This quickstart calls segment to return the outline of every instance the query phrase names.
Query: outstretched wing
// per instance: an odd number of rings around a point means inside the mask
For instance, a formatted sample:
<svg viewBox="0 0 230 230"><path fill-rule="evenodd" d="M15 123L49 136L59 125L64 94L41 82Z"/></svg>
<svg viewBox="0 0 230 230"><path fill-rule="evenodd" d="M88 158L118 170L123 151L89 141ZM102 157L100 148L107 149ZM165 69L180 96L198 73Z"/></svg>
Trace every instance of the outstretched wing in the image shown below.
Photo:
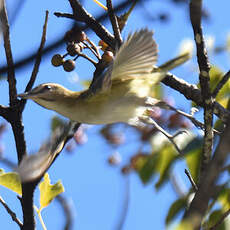
<svg viewBox="0 0 230 230"><path fill-rule="evenodd" d="M131 78L135 78L145 74L151 73L155 64L157 60L157 46L153 38L153 32L146 29L143 29L137 32L136 32L128 37L128 38L121 47L115 57L114 61L110 67L108 72L111 76L110 75L111 80L119 79L123 79L123 80Z"/></svg>
<svg viewBox="0 0 230 230"><path fill-rule="evenodd" d="M153 38L153 32L146 29L141 30L129 35L126 41L122 45L118 51L113 62L109 66L104 73L103 73L96 79L94 79L89 89L82 94L83 97L88 97L98 92L102 92L107 90L111 87L112 81L134 79L142 76L146 76L147 74L152 75L151 71L152 71L155 64L157 60L157 47L156 43ZM160 79L155 79L157 83Z"/></svg>

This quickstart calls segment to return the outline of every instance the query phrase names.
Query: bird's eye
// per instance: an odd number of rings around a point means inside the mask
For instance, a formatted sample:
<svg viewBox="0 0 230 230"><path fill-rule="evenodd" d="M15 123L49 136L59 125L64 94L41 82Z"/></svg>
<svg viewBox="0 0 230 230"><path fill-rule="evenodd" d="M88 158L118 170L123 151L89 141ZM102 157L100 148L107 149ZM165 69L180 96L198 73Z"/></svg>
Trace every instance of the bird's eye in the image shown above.
<svg viewBox="0 0 230 230"><path fill-rule="evenodd" d="M52 87L49 85L45 85L44 88L46 90L51 90Z"/></svg>

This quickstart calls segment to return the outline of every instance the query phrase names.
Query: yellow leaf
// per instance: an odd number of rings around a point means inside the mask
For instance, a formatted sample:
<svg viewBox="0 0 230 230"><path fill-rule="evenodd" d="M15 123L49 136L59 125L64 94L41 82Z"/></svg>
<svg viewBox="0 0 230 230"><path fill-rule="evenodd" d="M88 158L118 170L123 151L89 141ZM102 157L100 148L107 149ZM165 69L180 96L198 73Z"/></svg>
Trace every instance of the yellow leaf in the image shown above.
<svg viewBox="0 0 230 230"><path fill-rule="evenodd" d="M21 182L18 174L14 172L5 173L3 169L0 169L0 185L1 185L15 192L19 195L21 196L22 194Z"/></svg>
<svg viewBox="0 0 230 230"><path fill-rule="evenodd" d="M61 182L59 181L55 184L51 185L48 173L47 172L44 176L44 180L39 184L40 196L40 207L39 211L40 211L44 208L49 205L52 200L58 195L63 192L64 192L64 188Z"/></svg>

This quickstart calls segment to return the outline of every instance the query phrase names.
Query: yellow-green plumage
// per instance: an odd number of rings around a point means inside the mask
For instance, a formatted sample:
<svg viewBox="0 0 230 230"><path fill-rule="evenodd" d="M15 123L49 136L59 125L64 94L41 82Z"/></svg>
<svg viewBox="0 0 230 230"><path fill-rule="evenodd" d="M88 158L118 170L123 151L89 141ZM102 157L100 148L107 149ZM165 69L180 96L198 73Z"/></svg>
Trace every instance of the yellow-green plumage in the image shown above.
<svg viewBox="0 0 230 230"><path fill-rule="evenodd" d="M48 83L42 84L27 93L18 95L19 97L32 99L37 103L45 108L53 110L72 120L83 123L94 124L106 124L120 122L125 122L134 125L138 125L145 114L144 114L147 108L154 105L154 99L149 98L150 91L153 85L159 82L165 75L163 72L159 73L152 73L152 71L157 59L157 49L156 44L152 37L153 33L145 29L130 35L119 50L113 62L108 68L103 77L107 82L110 81L112 82L103 86L93 94L89 91L75 92L69 90L60 85L53 83ZM88 96L82 96L83 94ZM96 81L95 88L97 85Z"/></svg>

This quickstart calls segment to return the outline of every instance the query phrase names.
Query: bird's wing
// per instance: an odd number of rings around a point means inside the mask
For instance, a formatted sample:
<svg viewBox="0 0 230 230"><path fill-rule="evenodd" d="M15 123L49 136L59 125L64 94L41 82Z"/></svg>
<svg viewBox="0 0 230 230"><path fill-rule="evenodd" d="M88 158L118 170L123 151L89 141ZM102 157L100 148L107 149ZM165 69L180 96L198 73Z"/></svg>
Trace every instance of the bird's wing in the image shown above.
<svg viewBox="0 0 230 230"><path fill-rule="evenodd" d="M137 32L136 32L128 37L128 38L121 47L116 55L114 60L107 73L111 75L110 77L112 80L136 78L145 74L151 73L155 64L157 60L157 47L156 43L153 38L153 32L146 29L143 29Z"/></svg>
<svg viewBox="0 0 230 230"><path fill-rule="evenodd" d="M143 29L128 36L127 40L124 42L118 51L113 62L109 66L97 79L93 81L90 87L81 97L89 97L95 93L104 92L110 88L112 81L116 82L120 80L120 81L131 80L149 74L149 77L153 77L151 73L155 64L157 60L157 47L156 43L153 38L153 32L146 29ZM163 77L155 79L155 82L159 82Z"/></svg>

